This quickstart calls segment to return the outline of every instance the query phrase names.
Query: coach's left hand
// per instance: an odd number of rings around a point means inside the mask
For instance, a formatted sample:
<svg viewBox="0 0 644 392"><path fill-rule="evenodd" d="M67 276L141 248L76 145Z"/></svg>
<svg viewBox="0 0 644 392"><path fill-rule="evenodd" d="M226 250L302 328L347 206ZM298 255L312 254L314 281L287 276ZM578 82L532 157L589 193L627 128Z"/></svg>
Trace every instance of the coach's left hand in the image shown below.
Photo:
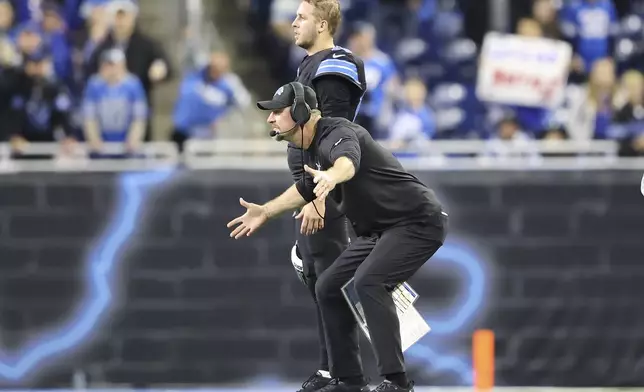
<svg viewBox="0 0 644 392"><path fill-rule="evenodd" d="M240 204L247 209L245 214L231 221L227 225L228 228L238 225L229 236L238 239L245 235L245 236L249 236L252 234L268 220L268 218L264 210L260 205L246 202L244 199L240 198Z"/></svg>
<svg viewBox="0 0 644 392"><path fill-rule="evenodd" d="M305 164L304 170L312 176L315 184L317 184L314 191L318 199L324 200L328 195L335 187L337 183L327 171L322 171L313 169L306 165Z"/></svg>

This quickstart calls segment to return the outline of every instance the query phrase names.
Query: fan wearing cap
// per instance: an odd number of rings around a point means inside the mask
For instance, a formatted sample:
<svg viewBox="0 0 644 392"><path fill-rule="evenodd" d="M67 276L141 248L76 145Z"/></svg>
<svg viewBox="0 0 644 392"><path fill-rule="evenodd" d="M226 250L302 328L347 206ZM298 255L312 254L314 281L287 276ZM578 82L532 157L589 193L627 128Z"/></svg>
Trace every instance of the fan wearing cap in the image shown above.
<svg viewBox="0 0 644 392"><path fill-rule="evenodd" d="M36 18L20 25L17 28L16 43L21 52L28 56L36 50L43 46L47 47L51 53L55 72L57 77L70 85L72 75L71 48L67 39L66 30L61 8L55 1L47 0L42 2L37 10L42 13L42 17Z"/></svg>
<svg viewBox="0 0 644 392"><path fill-rule="evenodd" d="M113 49L102 54L100 72L91 78L86 88L83 99L84 130L86 138L94 153L101 153L103 142L124 143L127 151L134 154L139 148L143 140L148 112L148 108L143 87L136 76L128 73L125 63L125 55L121 49Z"/></svg>
<svg viewBox="0 0 644 392"><path fill-rule="evenodd" d="M70 120L71 114L72 99L69 91L65 85L54 77L53 66L50 53L44 50L39 50L24 58L24 76L20 78L19 87L11 99L10 126L12 134L11 141L14 152L19 153L27 142L53 142L58 140L67 143L73 142L73 132Z"/></svg>
<svg viewBox="0 0 644 392"><path fill-rule="evenodd" d="M105 39L95 48L87 65L86 75L93 75L99 70L102 54L110 49L119 48L125 53L127 69L140 80L143 86L150 112L153 112L151 94L155 85L171 78L173 73L170 62L163 48L162 44L137 28L137 20L139 9L137 2L133 0L112 0L107 7L108 13L113 20L112 29ZM152 130L149 116L146 125L145 140L150 140Z"/></svg>
<svg viewBox="0 0 644 392"><path fill-rule="evenodd" d="M297 83L281 86L271 101L258 102L258 108L271 111L267 120L279 137L307 151L304 169L307 175L276 198L262 205L239 199L246 212L228 223L233 239L251 235L270 219L315 200L325 201L327 197L335 198L342 213L346 214L355 229L357 237L317 279L315 290L330 359L330 373L334 380L321 390L328 392L368 392L359 355L357 323L341 292L341 287L355 277L355 288L363 308L380 374L385 378L377 391L408 392L413 390L413 384L407 379L402 351L399 324L393 300L387 289L412 277L442 245L446 237L447 216L433 191L404 169L392 153L375 141L366 129L344 118L321 117L313 90Z"/></svg>

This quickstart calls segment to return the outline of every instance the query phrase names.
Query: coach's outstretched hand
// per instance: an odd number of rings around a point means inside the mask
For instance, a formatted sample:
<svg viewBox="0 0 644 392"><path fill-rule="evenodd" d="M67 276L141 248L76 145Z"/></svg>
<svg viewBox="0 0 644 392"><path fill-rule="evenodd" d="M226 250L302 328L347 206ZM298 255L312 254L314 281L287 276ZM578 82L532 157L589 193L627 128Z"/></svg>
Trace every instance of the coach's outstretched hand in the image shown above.
<svg viewBox="0 0 644 392"><path fill-rule="evenodd" d="M326 171L316 170L311 168L307 165L304 165L304 170L312 176L315 184L317 184L314 190L314 192L318 199L323 200L327 197L330 192L334 189L337 184L335 180Z"/></svg>
<svg viewBox="0 0 644 392"><path fill-rule="evenodd" d="M228 229L234 227L232 226L239 225L231 232L230 237L238 239L245 235L245 236L249 236L253 233L266 222L268 218L264 210L260 205L246 202L244 199L240 198L240 205L247 209L246 213L239 217L234 219L227 224Z"/></svg>

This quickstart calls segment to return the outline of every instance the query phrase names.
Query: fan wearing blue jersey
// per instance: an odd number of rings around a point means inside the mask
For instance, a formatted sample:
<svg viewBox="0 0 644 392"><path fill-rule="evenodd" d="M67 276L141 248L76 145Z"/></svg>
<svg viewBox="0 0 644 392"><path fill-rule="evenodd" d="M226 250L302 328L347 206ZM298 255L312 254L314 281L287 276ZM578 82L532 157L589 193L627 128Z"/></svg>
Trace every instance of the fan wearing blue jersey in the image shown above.
<svg viewBox="0 0 644 392"><path fill-rule="evenodd" d="M124 143L128 153L135 153L139 148L144 138L148 109L145 92L141 83L135 76L127 72L124 52L119 49L113 49L103 53L99 73L91 78L86 88L83 100L84 124L85 137L94 153L101 153L103 142Z"/></svg>
<svg viewBox="0 0 644 392"><path fill-rule="evenodd" d="M235 103L234 90L226 76L229 69L229 58L227 54L220 52L214 52L210 58L210 62L206 67L186 75L181 84L173 116L174 125L173 140L181 151L186 140L193 138L212 138L215 134L218 121L227 114Z"/></svg>
<svg viewBox="0 0 644 392"><path fill-rule="evenodd" d="M391 122L394 111L393 103L395 99L395 92L401 87L397 69L391 57L376 47L376 30L373 25L361 22L355 24L353 33L349 40L349 49L363 60L364 64L367 86L367 90L364 95L360 111L357 115L355 122L372 132L372 137L376 139L387 138L388 126Z"/></svg>
<svg viewBox="0 0 644 392"><path fill-rule="evenodd" d="M612 56L615 35L618 30L617 12L612 0L582 0L571 3L562 10L562 30L564 34L573 44L576 53L574 66L588 75L597 60Z"/></svg>

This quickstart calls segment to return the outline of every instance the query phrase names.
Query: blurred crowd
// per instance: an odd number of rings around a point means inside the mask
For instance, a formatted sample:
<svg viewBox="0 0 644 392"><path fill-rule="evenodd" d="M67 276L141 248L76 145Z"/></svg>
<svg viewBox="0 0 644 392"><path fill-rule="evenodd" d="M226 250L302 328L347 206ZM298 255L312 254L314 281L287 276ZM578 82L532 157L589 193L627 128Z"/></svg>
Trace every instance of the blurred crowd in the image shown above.
<svg viewBox="0 0 644 392"><path fill-rule="evenodd" d="M489 23L493 0L341 0L343 8L343 27L335 43L351 50L365 61L368 89L358 119L376 137L402 146L437 139L473 139L523 141L535 139L568 140L610 139L619 141L621 156L644 156L644 32L642 25L644 2L639 0L511 0L507 2L509 24L504 32L530 37L543 37L567 42L574 48L563 102L557 107L529 107L480 101L476 95L476 79L482 44L486 33L496 28ZM299 0L250 0L248 7L250 26L254 30L256 47L271 64L274 77L281 83L292 80L304 52L293 45L291 25ZM284 67L284 58L289 59L289 67Z"/></svg>
<svg viewBox="0 0 644 392"><path fill-rule="evenodd" d="M119 143L126 148L116 155L137 156L144 142L153 139L152 116L155 110L151 97L155 86L178 76L164 47L139 26L139 3L134 0L0 0L0 142L10 142L13 158L38 158L37 154L22 155L26 147L36 142L59 142L65 151L72 152L78 141L87 142L93 156L111 155L104 150L105 143ZM243 86L230 70L229 57L218 51L205 60L183 70L171 127L172 139L181 145L186 138L203 135L211 138L215 133L218 120L237 104L246 104L249 99Z"/></svg>
<svg viewBox="0 0 644 392"><path fill-rule="evenodd" d="M574 50L563 101L556 107L540 107L484 101L477 97L476 85L485 34L499 27L491 25L494 0L341 0L344 16L336 43L353 51L365 61L368 88L357 121L371 131L374 137L400 147L444 139L477 139L523 143L533 140L617 140L621 156L644 156L644 0L507 0L507 26L502 31L526 37L541 37L568 42ZM182 149L185 141L192 138L209 139L216 137L224 119L234 110L248 108L252 99L239 77L231 69L231 60L225 51L216 51L177 70L163 45L141 28L138 0L0 0L0 139L9 143L16 159L32 142L55 142L71 150L78 140L87 142L94 156L105 156L104 143L123 143L126 156L137 155L143 142L159 138L151 120L155 112L152 94L157 85L175 79L179 83L171 119L164 133ZM276 86L292 80L305 53L293 44L292 22L300 0L238 0L229 6L245 4L249 23L241 28L252 31L257 53L267 62ZM188 55L198 52L187 38Z"/></svg>

